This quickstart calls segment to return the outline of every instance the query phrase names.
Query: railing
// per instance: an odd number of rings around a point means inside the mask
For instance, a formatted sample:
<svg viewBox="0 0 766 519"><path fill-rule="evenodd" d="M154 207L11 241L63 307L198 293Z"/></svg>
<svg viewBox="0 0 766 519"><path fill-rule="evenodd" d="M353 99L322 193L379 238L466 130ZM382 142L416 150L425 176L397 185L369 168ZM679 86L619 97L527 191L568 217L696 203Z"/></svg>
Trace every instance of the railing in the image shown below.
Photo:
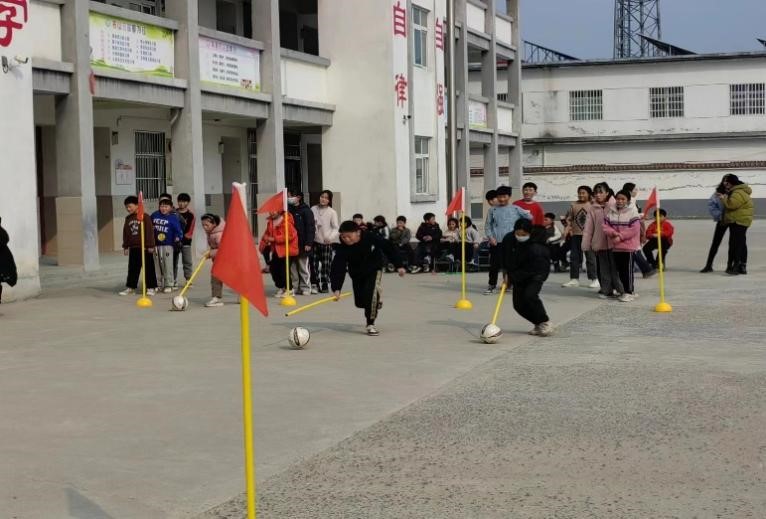
<svg viewBox="0 0 766 519"><path fill-rule="evenodd" d="M61 22L61 2L55 2L35 0L30 3L29 9L28 26L24 29L35 35L33 41L32 58L44 59L54 61L61 61L62 57Z"/></svg>
<svg viewBox="0 0 766 519"><path fill-rule="evenodd" d="M495 20L495 34L497 41L509 46L513 45L513 32L511 19L501 15L496 15Z"/></svg>
<svg viewBox="0 0 766 519"><path fill-rule="evenodd" d="M327 89L326 84L327 68L330 62L324 58L282 49L282 93L285 97L319 103L328 103Z"/></svg>

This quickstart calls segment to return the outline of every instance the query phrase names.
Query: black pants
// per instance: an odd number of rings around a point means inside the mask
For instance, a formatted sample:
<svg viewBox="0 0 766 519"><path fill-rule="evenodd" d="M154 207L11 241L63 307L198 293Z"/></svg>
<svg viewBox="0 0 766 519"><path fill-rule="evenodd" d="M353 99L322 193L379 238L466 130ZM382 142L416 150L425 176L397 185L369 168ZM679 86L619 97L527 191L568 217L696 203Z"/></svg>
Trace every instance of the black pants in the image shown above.
<svg viewBox="0 0 766 519"><path fill-rule="evenodd" d="M429 268L433 266L440 244L437 242L419 242L415 252L415 263L419 266L424 266L428 263ZM425 260L426 256L430 257L430 261L426 262Z"/></svg>
<svg viewBox="0 0 766 519"><path fill-rule="evenodd" d="M275 253L271 255L271 260L269 264L269 269L273 282L278 289L286 289L286 271L285 258L281 258Z"/></svg>
<svg viewBox="0 0 766 519"><path fill-rule="evenodd" d="M129 253L128 274L126 284L127 288L137 289L141 272L141 248L130 248ZM157 288L157 281L155 269L155 264L153 254L145 251L145 267L146 289Z"/></svg>
<svg viewBox="0 0 766 519"><path fill-rule="evenodd" d="M653 268L659 268L659 255L655 256L654 252L656 251L658 247L656 238L652 238L643 246L643 253ZM669 242L666 238L661 238L661 242L662 248L661 255L663 267L666 265L665 260L667 254L672 245Z"/></svg>
<svg viewBox="0 0 766 519"><path fill-rule="evenodd" d="M598 278L598 274L596 258L596 254L592 251L582 252L582 235L572 235L570 242L570 279L579 279L583 257L583 253L585 257L587 276L589 280L594 280Z"/></svg>
<svg viewBox="0 0 766 519"><path fill-rule="evenodd" d="M617 270L623 289L624 293L630 294L634 294L634 275L633 252L625 252L615 251L613 254Z"/></svg>
<svg viewBox="0 0 766 519"><path fill-rule="evenodd" d="M728 225L721 222L716 222L714 233L709 252L705 266L712 269L714 260L728 228Z"/></svg>
<svg viewBox="0 0 766 519"><path fill-rule="evenodd" d="M408 244L402 245L397 246L400 256L404 264L407 266L413 265L413 251L412 247Z"/></svg>
<svg viewBox="0 0 766 519"><path fill-rule="evenodd" d="M747 265L747 260L748 252L746 239L747 227L733 223L729 225L729 259L727 269L736 268L741 265Z"/></svg>
<svg viewBox="0 0 766 519"><path fill-rule="evenodd" d="M352 278L352 282L355 305L358 309L363 307L367 325L374 324L378 314L378 307L380 300L380 290L383 271L378 269L374 274L357 278Z"/></svg>
<svg viewBox="0 0 766 519"><path fill-rule="evenodd" d="M653 261L651 255L646 255L646 245L643 250L634 251L633 256L634 264L638 266L639 270L644 274L651 272L652 268L657 268ZM665 247L663 244L663 263L664 261ZM655 249L656 247L656 239L655 241Z"/></svg>
<svg viewBox="0 0 766 519"><path fill-rule="evenodd" d="M490 245L489 250L490 255L489 257L490 263L488 285L495 288L497 285L499 273L502 263L502 249L500 245Z"/></svg>
<svg viewBox="0 0 766 519"><path fill-rule="evenodd" d="M539 296L543 285L542 281L529 280L520 283L514 281L514 288L512 293L513 305L514 309L520 316L529 321L536 326L549 321L549 317Z"/></svg>

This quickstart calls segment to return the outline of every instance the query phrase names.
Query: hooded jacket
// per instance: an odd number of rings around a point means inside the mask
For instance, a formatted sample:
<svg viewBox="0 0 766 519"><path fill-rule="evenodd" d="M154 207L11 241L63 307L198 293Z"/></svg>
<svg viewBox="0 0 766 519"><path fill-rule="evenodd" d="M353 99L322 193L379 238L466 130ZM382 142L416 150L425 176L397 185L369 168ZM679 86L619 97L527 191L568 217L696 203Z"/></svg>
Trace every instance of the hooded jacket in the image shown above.
<svg viewBox="0 0 766 519"><path fill-rule="evenodd" d="M752 191L751 187L745 184L740 184L733 187L727 196L722 200L724 208L723 222L726 224L736 224L742 226L749 227L752 223L754 216L754 205L751 197Z"/></svg>
<svg viewBox="0 0 766 519"><path fill-rule="evenodd" d="M122 249L141 248L141 243L140 222L136 214L129 214L125 219L123 230L123 238ZM155 241L154 230L151 218L146 213L143 215L144 227L144 248L149 249L155 247Z"/></svg>
<svg viewBox="0 0 766 519"><path fill-rule="evenodd" d="M634 252L641 248L640 240L641 234L641 222L639 214L634 204L631 204L619 210L616 206L608 208L605 214L603 226L603 230L609 242L609 248L617 252Z"/></svg>
<svg viewBox="0 0 766 519"><path fill-rule="evenodd" d="M225 226L225 221L221 220L220 224L215 227L207 234L207 238L208 246L210 250L209 256L213 259L215 259L221 240Z"/></svg>
<svg viewBox="0 0 766 519"><path fill-rule="evenodd" d="M289 206L289 211L293 218L294 223L294 227L297 232L298 242L301 252L303 252L306 245L313 246L315 240L316 228L313 211L302 201L299 205L293 206Z"/></svg>
<svg viewBox="0 0 766 519"><path fill-rule="evenodd" d="M507 234L502 243L503 251L503 266L507 270L510 280L515 284L520 284L530 281L544 282L549 276L551 263L550 250L546 243L547 232L543 226L534 226L530 234L530 239L525 242L519 242L513 232Z"/></svg>

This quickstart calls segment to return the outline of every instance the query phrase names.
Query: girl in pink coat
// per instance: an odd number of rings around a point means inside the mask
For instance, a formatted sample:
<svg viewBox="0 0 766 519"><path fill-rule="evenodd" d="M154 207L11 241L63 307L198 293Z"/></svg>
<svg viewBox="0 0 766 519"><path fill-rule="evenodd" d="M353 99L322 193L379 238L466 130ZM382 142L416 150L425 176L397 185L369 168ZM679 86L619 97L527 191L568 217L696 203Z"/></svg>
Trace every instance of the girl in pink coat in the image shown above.
<svg viewBox="0 0 766 519"><path fill-rule="evenodd" d="M617 269L614 256L609 239L604 230L605 217L610 208L614 206L613 193L607 183L603 182L593 186L594 200L588 211L583 232L582 251L591 251L596 255L598 276L600 286L599 297L603 299L614 297L615 292L622 294L623 289Z"/></svg>
<svg viewBox="0 0 766 519"><path fill-rule="evenodd" d="M622 189L615 196L615 205L606 211L603 226L603 230L609 241L611 251L612 249L623 292L618 299L622 302L628 302L633 301L634 287L634 270L633 256L635 252L640 249L641 222L640 217L635 205L631 204L631 193Z"/></svg>

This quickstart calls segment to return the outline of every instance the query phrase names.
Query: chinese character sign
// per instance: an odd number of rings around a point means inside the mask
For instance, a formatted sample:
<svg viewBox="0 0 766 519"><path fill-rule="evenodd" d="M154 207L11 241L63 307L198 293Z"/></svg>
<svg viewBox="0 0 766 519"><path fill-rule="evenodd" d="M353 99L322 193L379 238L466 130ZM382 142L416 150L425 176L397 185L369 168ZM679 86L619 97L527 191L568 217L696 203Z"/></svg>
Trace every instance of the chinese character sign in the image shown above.
<svg viewBox="0 0 766 519"><path fill-rule="evenodd" d="M174 35L172 30L165 28L90 12L90 45L92 50L91 65L95 68L100 68L167 77L174 77Z"/></svg>
<svg viewBox="0 0 766 519"><path fill-rule="evenodd" d="M27 0L0 0L0 47L9 47L13 39L13 31L22 29L24 25L28 20L28 9Z"/></svg>
<svg viewBox="0 0 766 519"><path fill-rule="evenodd" d="M407 37L407 13L405 8L401 6L400 1L397 1L393 8L393 22L394 36L401 36L405 38Z"/></svg>
<svg viewBox="0 0 766 519"><path fill-rule="evenodd" d="M397 74L395 77L395 88L397 103L398 107L404 107L407 101L408 87L408 82L406 76L403 74Z"/></svg>
<svg viewBox="0 0 766 519"><path fill-rule="evenodd" d="M440 116L444 115L444 86L440 83L437 87L437 114Z"/></svg>
<svg viewBox="0 0 766 519"><path fill-rule="evenodd" d="M254 92L260 92L261 88L260 75L260 51L242 46L206 37L200 36L199 41L200 65L200 77L203 82L219 84Z"/></svg>
<svg viewBox="0 0 766 519"><path fill-rule="evenodd" d="M437 16L435 26L435 45L437 49L442 50L444 49L444 24L441 18Z"/></svg>

